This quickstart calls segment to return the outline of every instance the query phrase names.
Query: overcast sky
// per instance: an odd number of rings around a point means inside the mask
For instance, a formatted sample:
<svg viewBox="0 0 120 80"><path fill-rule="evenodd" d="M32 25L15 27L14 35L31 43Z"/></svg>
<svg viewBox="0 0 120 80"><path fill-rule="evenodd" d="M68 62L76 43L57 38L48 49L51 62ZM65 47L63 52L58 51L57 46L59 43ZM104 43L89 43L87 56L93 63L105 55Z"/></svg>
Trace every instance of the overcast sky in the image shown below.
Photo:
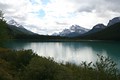
<svg viewBox="0 0 120 80"><path fill-rule="evenodd" d="M111 19L114 17L120 16L120 0L0 0L0 10L4 10L2 11L6 14L5 15L6 20L10 20L13 19L24 26L24 27L37 33L44 34L53 34L51 33L60 31L65 28L69 28L72 25L76 24L81 26L87 28L91 29L93 26L99 23L102 23L106 25L110 19Z"/></svg>

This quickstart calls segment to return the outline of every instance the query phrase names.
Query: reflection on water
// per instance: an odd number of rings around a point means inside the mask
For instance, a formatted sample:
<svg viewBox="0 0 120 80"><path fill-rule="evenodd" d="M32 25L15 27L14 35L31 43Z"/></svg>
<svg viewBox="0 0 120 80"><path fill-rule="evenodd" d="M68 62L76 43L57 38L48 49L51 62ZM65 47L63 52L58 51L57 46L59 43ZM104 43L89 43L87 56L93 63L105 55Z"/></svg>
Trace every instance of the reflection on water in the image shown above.
<svg viewBox="0 0 120 80"><path fill-rule="evenodd" d="M97 60L97 54L100 54L105 56L109 56L113 59L118 62L120 61L120 43L116 42L91 42L87 41L79 42L23 42L11 41L6 44L6 47L14 49L31 49L39 55L42 56L48 57L52 57L58 62L70 62L78 64L82 61L86 61L89 62L93 61L93 62Z"/></svg>

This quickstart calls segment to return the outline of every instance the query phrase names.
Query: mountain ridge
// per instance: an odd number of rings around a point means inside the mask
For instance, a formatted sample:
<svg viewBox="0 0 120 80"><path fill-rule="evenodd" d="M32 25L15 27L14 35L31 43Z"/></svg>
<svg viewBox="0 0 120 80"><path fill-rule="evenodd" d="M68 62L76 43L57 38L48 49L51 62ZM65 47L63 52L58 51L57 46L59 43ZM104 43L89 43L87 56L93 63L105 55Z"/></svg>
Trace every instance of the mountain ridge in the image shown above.
<svg viewBox="0 0 120 80"><path fill-rule="evenodd" d="M32 35L36 34L28 30L21 25L19 24L14 20L11 20L7 22L8 26L8 29L11 31L12 35L19 35L17 34L21 35L20 34L28 35Z"/></svg>
<svg viewBox="0 0 120 80"><path fill-rule="evenodd" d="M72 27L71 25L69 29L62 29L64 30L58 33L54 33L53 36L57 36L70 37L75 37L85 33L90 30L85 28L84 28L78 25L72 25Z"/></svg>
<svg viewBox="0 0 120 80"><path fill-rule="evenodd" d="M95 32L95 33L83 36L76 37L80 39L84 39L87 40L85 39L90 40L120 40L120 22L118 23L116 23L108 27L105 27L107 28L100 30L102 31Z"/></svg>
<svg viewBox="0 0 120 80"><path fill-rule="evenodd" d="M64 33L63 35L62 33L63 36L56 36L46 35L42 35L36 34L28 30L23 27L19 27L22 25L18 25L18 26L8 24L6 22L2 21L4 22L1 21L0 26L4 25L3 26L3 27L0 29L4 28L4 26L7 27L7 29L9 30L3 29L5 34L7 32L9 35L13 36L13 39L34 39L49 41L68 41L73 40L73 41L77 39L78 40L120 40L120 23L118 18L118 22L116 21L114 22L115 19L113 17L113 19L108 22L112 22L112 25L108 26L104 26L106 25L100 23L100 24L95 25L92 29L88 31L87 29L83 28L78 25L73 25L68 29L64 29L63 32L66 33L64 37ZM1 32L1 36L2 35L5 35L3 34L2 34L2 30ZM7 24L8 25L7 26L5 25ZM58 35L57 33L56 35ZM71 37L68 37L69 36Z"/></svg>
<svg viewBox="0 0 120 80"><path fill-rule="evenodd" d="M120 17L114 17L113 19L109 20L108 24L106 25L109 26L114 25L115 24L119 22L120 22Z"/></svg>

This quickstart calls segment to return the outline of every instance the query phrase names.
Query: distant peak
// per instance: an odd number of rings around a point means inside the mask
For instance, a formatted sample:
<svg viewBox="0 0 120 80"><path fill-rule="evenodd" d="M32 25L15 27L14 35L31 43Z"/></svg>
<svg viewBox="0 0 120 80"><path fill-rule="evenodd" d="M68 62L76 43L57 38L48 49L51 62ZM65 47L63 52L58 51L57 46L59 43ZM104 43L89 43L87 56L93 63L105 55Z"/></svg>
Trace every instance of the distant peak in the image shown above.
<svg viewBox="0 0 120 80"><path fill-rule="evenodd" d="M109 21L108 25L106 26L110 26L116 23L120 22L120 17L116 17L110 20Z"/></svg>
<svg viewBox="0 0 120 80"><path fill-rule="evenodd" d="M9 25L13 25L17 27L24 28L23 26L18 23L13 19L7 22Z"/></svg>
<svg viewBox="0 0 120 80"><path fill-rule="evenodd" d="M101 23L96 25L93 27L93 29L98 28L102 28L102 29L107 27L103 24Z"/></svg>
<svg viewBox="0 0 120 80"><path fill-rule="evenodd" d="M13 20L11 20L6 23L11 24L17 24L17 22L16 21L12 19Z"/></svg>
<svg viewBox="0 0 120 80"><path fill-rule="evenodd" d="M111 20L120 20L120 17L116 17Z"/></svg>
<svg viewBox="0 0 120 80"><path fill-rule="evenodd" d="M81 27L78 25L73 25L69 28L72 29L79 29Z"/></svg>
<svg viewBox="0 0 120 80"><path fill-rule="evenodd" d="M57 34L56 33L52 35L63 36L70 37L74 37L82 34L89 31L89 29L84 28L78 25L71 25L70 28L66 29L63 29L62 31Z"/></svg>
<svg viewBox="0 0 120 80"><path fill-rule="evenodd" d="M70 28L71 31L74 32L81 32L81 30L87 31L89 30L85 28L78 25L72 25Z"/></svg>

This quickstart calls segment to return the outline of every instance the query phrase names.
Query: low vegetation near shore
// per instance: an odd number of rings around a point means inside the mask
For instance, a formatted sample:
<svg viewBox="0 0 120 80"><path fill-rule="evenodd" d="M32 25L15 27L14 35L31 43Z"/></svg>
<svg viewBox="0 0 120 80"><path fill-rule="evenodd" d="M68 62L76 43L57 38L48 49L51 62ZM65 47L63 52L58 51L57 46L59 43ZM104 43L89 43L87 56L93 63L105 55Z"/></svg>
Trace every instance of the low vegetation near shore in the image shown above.
<svg viewBox="0 0 120 80"><path fill-rule="evenodd" d="M120 80L120 75L119 71L116 67L115 61L114 63L109 57L100 56L99 54L97 62L95 63L89 63L83 62L79 65L77 65L69 63L64 64L55 62L52 58L47 58L39 56L36 54L31 50L18 50L20 51L6 49L2 48L0 48L0 80Z"/></svg>

